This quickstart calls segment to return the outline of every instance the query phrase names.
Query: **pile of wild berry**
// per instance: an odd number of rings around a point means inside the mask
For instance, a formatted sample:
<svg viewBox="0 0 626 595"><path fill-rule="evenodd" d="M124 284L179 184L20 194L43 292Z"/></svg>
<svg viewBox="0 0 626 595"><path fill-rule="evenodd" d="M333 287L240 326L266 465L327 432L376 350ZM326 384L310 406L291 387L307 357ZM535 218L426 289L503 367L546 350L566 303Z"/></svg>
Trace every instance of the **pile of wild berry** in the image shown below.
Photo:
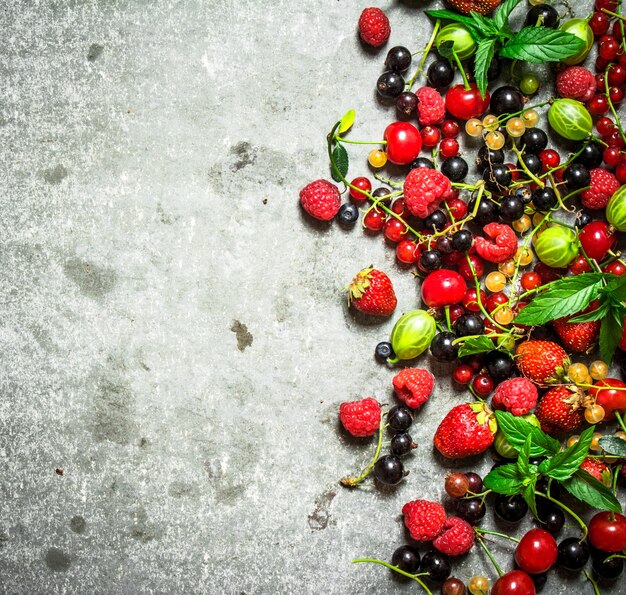
<svg viewBox="0 0 626 595"><path fill-rule="evenodd" d="M408 541L393 552L389 562L370 557L354 561L379 564L420 584L427 593L438 583L443 594L533 594L542 588L552 567L585 574L597 594L599 584L619 578L626 555L626 521L619 498L626 456L626 383L610 376L611 365L626 361L626 266L617 247L620 233L626 230L626 137L618 112L626 87L626 41L620 0L596 0L591 17L565 20L553 6L532 0L522 27L514 32L508 18L522 0L449 0L451 10L421 10L418 19L432 19L432 37L421 52L397 45L389 50L375 88L397 113L377 143L352 138L355 113L351 109L326 135L332 182L321 178L300 190L301 207L312 217L350 227L358 222L368 236L380 235L395 252L399 274L411 268L420 289L422 306L397 317L389 339L375 346L376 359L395 370L391 385L399 403L387 409L372 397L340 404L339 417L345 432L364 439L377 435L373 460L362 472L341 479L343 486L355 488L372 476L377 484L396 485L408 474L414 443L409 431L417 411L429 398L437 378L413 361L424 353L447 365L456 385L467 388L467 402L455 406L433 426L433 445L444 458L458 459L490 452L497 462L484 478L474 473L449 473L443 481L448 505L421 499L406 502L402 510ZM351 307L370 316L393 317L397 302L391 277L372 266L359 271L347 289ZM498 576L493 585L480 573L464 582L451 576L453 558L467 554L476 545L484 550ZM362 43L381 48L390 39L390 21L379 8L366 8L358 23ZM487 506L512 528L530 513L538 526L520 536L480 528ZM487 546L489 538L513 540L515 569L505 573ZM533 103L541 83L531 64L554 62L552 99ZM367 155L369 174L349 179L347 173L363 145L374 145ZM577 500L590 508L589 523L574 511ZM405 170L402 178L384 175L388 163ZM547 125L560 140L560 152L548 144ZM594 49L595 73L582 65ZM467 151L462 156L458 139L464 134ZM385 432L390 434L387 453L383 447Z"/></svg>

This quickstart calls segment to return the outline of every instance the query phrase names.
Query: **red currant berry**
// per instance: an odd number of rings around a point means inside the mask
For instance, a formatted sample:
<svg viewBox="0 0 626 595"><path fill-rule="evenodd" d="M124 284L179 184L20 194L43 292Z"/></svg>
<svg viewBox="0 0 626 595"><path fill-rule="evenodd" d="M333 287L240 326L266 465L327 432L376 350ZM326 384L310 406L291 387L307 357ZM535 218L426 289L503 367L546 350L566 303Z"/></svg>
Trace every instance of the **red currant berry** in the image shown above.
<svg viewBox="0 0 626 595"><path fill-rule="evenodd" d="M472 312L479 312L480 308L479 303L477 297L477 293L475 288L468 288L465 294L461 303L466 310ZM480 303L484 303L486 299L486 296L483 290L480 290Z"/></svg>
<svg viewBox="0 0 626 595"><path fill-rule="evenodd" d="M409 214L404 201L402 198L398 198L392 203L391 208L392 211L402 217L408 216Z"/></svg>
<svg viewBox="0 0 626 595"><path fill-rule="evenodd" d="M603 9L610 10L608 11L614 12L618 5L618 0L595 0L594 6L597 11L601 11Z"/></svg>
<svg viewBox="0 0 626 595"><path fill-rule="evenodd" d="M494 584L491 591L491 595L536 595L536 589L532 579L528 574L519 570L515 570L502 575Z"/></svg>
<svg viewBox="0 0 626 595"><path fill-rule="evenodd" d="M608 101L605 95L596 94L595 96L591 98L587 104L587 108L590 113L594 115L604 115L609 109Z"/></svg>
<svg viewBox="0 0 626 595"><path fill-rule="evenodd" d="M603 153L603 160L608 166L615 167L619 164L621 158L621 154L618 148L614 147L607 147Z"/></svg>
<svg viewBox="0 0 626 595"><path fill-rule="evenodd" d="M520 283L523 289L527 291L534 289L542 285L542 281L541 277L538 273L533 271L530 271L523 274L520 279Z"/></svg>
<svg viewBox="0 0 626 595"><path fill-rule="evenodd" d="M401 262L405 264L413 264L417 262L421 252L416 242L409 240L401 240L396 247L396 258Z"/></svg>
<svg viewBox="0 0 626 595"><path fill-rule="evenodd" d="M502 305L508 303L509 299L507 295L501 292L497 292L488 296L485 302L485 306L488 312L491 313L497 308Z"/></svg>
<svg viewBox="0 0 626 595"><path fill-rule="evenodd" d="M452 217L454 217L455 221L458 221L462 219L467 215L468 211L468 207L466 202L457 197L444 200Z"/></svg>
<svg viewBox="0 0 626 595"><path fill-rule="evenodd" d="M439 150L442 157L447 158L453 157L457 155L459 150L459 144L457 140L453 138L446 138L440 143Z"/></svg>
<svg viewBox="0 0 626 595"><path fill-rule="evenodd" d="M621 42L622 38L622 34L620 20L615 20L612 27L611 31L614 38Z"/></svg>
<svg viewBox="0 0 626 595"><path fill-rule="evenodd" d="M614 86L609 89L609 96L612 103L616 105L622 102L625 96L625 92L623 88Z"/></svg>
<svg viewBox="0 0 626 595"><path fill-rule="evenodd" d="M459 304L454 304L449 307L449 312L451 323L454 323L458 318L464 314L465 314L465 309Z"/></svg>
<svg viewBox="0 0 626 595"><path fill-rule="evenodd" d="M608 72L608 81L610 86L615 86L623 84L626 80L626 66L619 64L613 64ZM605 88L602 86L601 90Z"/></svg>
<svg viewBox="0 0 626 595"><path fill-rule="evenodd" d="M611 134L603 139L609 147L615 147L620 149L624 148L625 144L619 132L620 131L616 131Z"/></svg>
<svg viewBox="0 0 626 595"><path fill-rule="evenodd" d="M454 252L448 253L443 255L442 260L444 265L448 267L457 267L458 269L459 264L465 261L465 257L463 253L456 251L452 251Z"/></svg>
<svg viewBox="0 0 626 595"><path fill-rule="evenodd" d="M377 207L375 207L367 213L363 219L363 226L370 231L377 232L382 230L385 224L386 218L385 212Z"/></svg>
<svg viewBox="0 0 626 595"><path fill-rule="evenodd" d="M515 551L515 561L520 569L530 574L539 574L545 572L551 568L557 560L558 550L555 539L547 530L536 528L529 531L524 535L518 544Z"/></svg>
<svg viewBox="0 0 626 595"><path fill-rule="evenodd" d="M608 117L600 117L596 123L596 129L601 136L606 136L612 133L615 129L615 125L612 120Z"/></svg>
<svg viewBox="0 0 626 595"><path fill-rule="evenodd" d="M605 34L608 30L610 26L610 18L607 14L600 12L595 12L592 16L588 23L594 34L594 36L598 37Z"/></svg>
<svg viewBox="0 0 626 595"><path fill-rule="evenodd" d="M419 131L422 137L423 145L430 148L437 146L441 139L441 134L440 130L436 127L432 126L425 126Z"/></svg>
<svg viewBox="0 0 626 595"><path fill-rule="evenodd" d="M384 227L384 236L392 242L398 242L406 238L407 232L407 226L397 219L392 217L385 222Z"/></svg>
<svg viewBox="0 0 626 595"><path fill-rule="evenodd" d="M505 163L504 165L508 168L510 173L511 173L511 179L514 183L515 182L519 180L521 176L521 172L519 168L517 168L514 164L510 163Z"/></svg>
<svg viewBox="0 0 626 595"><path fill-rule="evenodd" d="M477 277L480 279L484 274L485 267L484 262L481 258L475 255L469 255L468 258L471 262L475 271ZM457 265L457 269L464 279L471 281L473 280L473 276L471 268L469 264L464 257Z"/></svg>
<svg viewBox="0 0 626 595"><path fill-rule="evenodd" d="M474 378L472 383L472 387L476 394L482 397L489 395L492 391L494 387L494 382L492 378L486 373L480 373Z"/></svg>
<svg viewBox="0 0 626 595"><path fill-rule="evenodd" d="M456 138L460 133L460 127L458 123L453 120L448 119L443 121L441 125L441 132L445 138Z"/></svg>
<svg viewBox="0 0 626 595"><path fill-rule="evenodd" d="M601 71L604 72L610 62L609 60L606 60L600 56L597 56L595 63L595 67L597 71Z"/></svg>
<svg viewBox="0 0 626 595"><path fill-rule="evenodd" d="M560 156L558 152L552 149L546 149L541 151L539 155L542 165L542 169L544 173L549 169L556 168L560 163Z"/></svg>
<svg viewBox="0 0 626 595"><path fill-rule="evenodd" d="M409 165L418 155L422 146L422 139L419 132L416 127L407 122L394 122L385 129L383 137L387 143L386 148L387 157L390 162L397 165Z"/></svg>
<svg viewBox="0 0 626 595"><path fill-rule="evenodd" d="M620 183L622 184L626 184L626 163L622 160L621 160L616 168L615 173L615 175Z"/></svg>
<svg viewBox="0 0 626 595"><path fill-rule="evenodd" d="M611 37L611 39L605 41L599 45L598 53L600 57L606 60L610 61L614 60L617 56L619 49L619 44L615 38Z"/></svg>
<svg viewBox="0 0 626 595"><path fill-rule="evenodd" d="M589 539L593 546L602 551L614 553L619 552L626 547L626 517L621 514L616 512L603 511L594 515L588 527L589 531Z"/></svg>
<svg viewBox="0 0 626 595"><path fill-rule="evenodd" d="M569 266L569 270L573 275L577 275L589 272L592 270L591 267L583 255L579 255Z"/></svg>
<svg viewBox="0 0 626 595"><path fill-rule="evenodd" d="M544 263L538 262L533 268L534 271L538 273L541 277L543 283L546 284L556 280L563 276L567 271L564 269L558 269L550 267Z"/></svg>
<svg viewBox="0 0 626 595"><path fill-rule="evenodd" d="M615 235L610 232L608 224L602 221L593 221L588 224L580 231L579 238L582 247L586 255L590 258L594 259L599 262L603 260L606 256L608 251L615 245L616 239Z"/></svg>
<svg viewBox="0 0 626 595"><path fill-rule="evenodd" d="M602 92L605 88L605 77L603 73L599 73L595 75L596 83L596 88Z"/></svg>
<svg viewBox="0 0 626 595"><path fill-rule="evenodd" d="M461 364L454 369L453 376L454 381L462 385L467 385L472 379L474 375L474 371L470 365L465 364Z"/></svg>
<svg viewBox="0 0 626 595"><path fill-rule="evenodd" d="M353 200L360 201L365 200L368 198L364 192L370 192L372 188L372 185L368 178L364 177L358 177L352 180L351 185L359 189L350 188L349 193Z"/></svg>
<svg viewBox="0 0 626 595"><path fill-rule="evenodd" d="M618 63L623 66L626 66L626 53L620 53L618 56Z"/></svg>
<svg viewBox="0 0 626 595"><path fill-rule="evenodd" d="M619 260L615 260L604 267L603 272L619 276L626 274L626 264Z"/></svg>

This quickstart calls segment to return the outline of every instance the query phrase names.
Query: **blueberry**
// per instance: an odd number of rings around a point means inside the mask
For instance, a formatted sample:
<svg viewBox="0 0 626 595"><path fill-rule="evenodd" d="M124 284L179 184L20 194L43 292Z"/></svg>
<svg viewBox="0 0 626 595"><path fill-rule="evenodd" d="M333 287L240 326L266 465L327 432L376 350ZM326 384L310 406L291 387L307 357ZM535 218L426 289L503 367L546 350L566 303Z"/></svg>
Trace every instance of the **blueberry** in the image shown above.
<svg viewBox="0 0 626 595"><path fill-rule="evenodd" d="M359 210L354 204L350 203L344 203L340 208L338 214L338 220L340 224L345 225L352 225L358 220L359 216Z"/></svg>
<svg viewBox="0 0 626 595"><path fill-rule="evenodd" d="M375 355L376 359L384 363L386 363L388 359L392 359L395 357L395 353L390 342L379 342L376 346L375 351Z"/></svg>

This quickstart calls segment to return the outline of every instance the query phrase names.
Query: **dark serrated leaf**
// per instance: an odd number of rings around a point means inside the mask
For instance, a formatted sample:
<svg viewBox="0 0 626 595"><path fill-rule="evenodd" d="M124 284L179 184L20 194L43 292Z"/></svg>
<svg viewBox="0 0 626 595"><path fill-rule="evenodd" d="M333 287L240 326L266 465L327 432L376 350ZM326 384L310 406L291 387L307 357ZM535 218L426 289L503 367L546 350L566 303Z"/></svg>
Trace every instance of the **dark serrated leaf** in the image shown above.
<svg viewBox="0 0 626 595"><path fill-rule="evenodd" d="M597 509L622 513L621 505L609 488L585 471L580 468L573 476L561 482L561 485L571 494L583 502Z"/></svg>
<svg viewBox="0 0 626 595"><path fill-rule="evenodd" d="M530 475L530 466L529 462L530 454L532 446L532 436L530 433L526 438L520 450L517 462L517 466L519 471L522 476L526 477Z"/></svg>
<svg viewBox="0 0 626 595"><path fill-rule="evenodd" d="M536 487L536 477L534 480L523 489L522 495L529 507L534 516L538 517L536 502Z"/></svg>
<svg viewBox="0 0 626 595"><path fill-rule="evenodd" d="M506 411L494 411L498 427L504 434L507 439L515 449L519 452L522 448L528 436L532 436L532 443L530 449L530 456L534 457L536 456L551 455L559 452L561 446L559 442L545 433L539 428L531 424L527 421Z"/></svg>
<svg viewBox="0 0 626 595"><path fill-rule="evenodd" d="M574 35L566 32L545 27L525 27L506 43L500 52L500 56L512 59L536 63L557 62L574 55L580 51L584 45L583 41Z"/></svg>
<svg viewBox="0 0 626 595"><path fill-rule="evenodd" d="M599 439L599 444L604 451L609 454L614 455L626 457L626 441L620 438L613 436L606 436Z"/></svg>
<svg viewBox="0 0 626 595"><path fill-rule="evenodd" d="M493 351L495 347L493 341L485 336L470 338L463 342L459 350L458 357L463 357L471 355Z"/></svg>
<svg viewBox="0 0 626 595"><path fill-rule="evenodd" d="M588 273L581 275L560 279L547 285L545 291L534 298L518 315L514 320L514 324L533 325L541 325L558 318L577 313L585 309L597 296L602 285L602 274L596 273Z"/></svg>
<svg viewBox="0 0 626 595"><path fill-rule="evenodd" d="M331 167L331 174L334 180L338 182L342 180L341 175L345 178L348 172L349 166L349 159L347 151L341 144L337 144L332 152L332 160L336 168ZM339 172L341 176L338 173Z"/></svg>
<svg viewBox="0 0 626 595"><path fill-rule="evenodd" d="M447 10L426 10L425 13L432 18L448 20L462 24L466 27L473 39L477 42L487 36L488 32L481 29L471 17L463 15Z"/></svg>
<svg viewBox="0 0 626 595"><path fill-rule="evenodd" d="M558 481L562 481L570 477L579 469L582 462L587 457L593 434L595 427L591 426L581 433L579 440L574 444L552 457L542 462L539 467L539 471Z"/></svg>
<svg viewBox="0 0 626 595"><path fill-rule="evenodd" d="M494 13L493 18L494 25L496 29L501 30L508 23L508 19L510 14L513 10L522 0L506 0L500 4Z"/></svg>
<svg viewBox="0 0 626 595"><path fill-rule="evenodd" d="M520 475L516 464L506 464L498 467L491 471L484 479L483 483L486 488L498 493L508 495L512 495L518 493L523 486L523 477Z"/></svg>
<svg viewBox="0 0 626 595"><path fill-rule="evenodd" d="M578 322L589 322L603 319L610 309L610 304L605 301L596 309L592 311L569 319L569 322L575 323Z"/></svg>
<svg viewBox="0 0 626 595"><path fill-rule="evenodd" d="M623 327L623 315L618 309L612 308L602 322L600 330L599 343L600 351L603 361L610 365L612 361L613 357L621 338Z"/></svg>
<svg viewBox="0 0 626 595"><path fill-rule="evenodd" d="M474 61L474 74L476 82L482 97L485 97L488 83L487 72L495 54L497 41L494 37L493 38L485 39L478 43Z"/></svg>

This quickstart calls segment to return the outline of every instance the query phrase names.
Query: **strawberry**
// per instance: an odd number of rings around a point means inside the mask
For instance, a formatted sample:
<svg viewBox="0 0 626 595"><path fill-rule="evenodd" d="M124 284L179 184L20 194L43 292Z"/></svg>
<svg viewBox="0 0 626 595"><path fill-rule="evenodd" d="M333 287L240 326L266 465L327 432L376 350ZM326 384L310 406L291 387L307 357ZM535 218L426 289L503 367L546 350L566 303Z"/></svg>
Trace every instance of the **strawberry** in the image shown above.
<svg viewBox="0 0 626 595"><path fill-rule="evenodd" d="M434 445L445 458L458 458L471 456L484 452L494 441L494 436L497 430L496 420L489 408L482 403L467 403L456 406L450 410L440 424L435 433L434 440Z"/></svg>
<svg viewBox="0 0 626 595"><path fill-rule="evenodd" d="M564 376L566 371L570 364L567 354L558 344L550 341L528 340L519 345L515 356L517 365L521 373L532 381L538 384L556 384L560 382Z"/></svg>
<svg viewBox="0 0 626 595"><path fill-rule="evenodd" d="M447 0L447 4L462 14L468 15L473 11L485 15L489 14L499 6L502 0Z"/></svg>
<svg viewBox="0 0 626 595"><path fill-rule="evenodd" d="M581 406L582 398L581 392L572 385L561 385L548 390L540 400L535 410L535 415L539 420L543 431L551 435L556 435L576 430L584 420L584 411Z"/></svg>
<svg viewBox="0 0 626 595"><path fill-rule="evenodd" d="M612 482L612 474L608 465L600 460L587 457L583 461L580 468L589 473L605 485L605 486L610 487Z"/></svg>
<svg viewBox="0 0 626 595"><path fill-rule="evenodd" d="M402 509L405 525L409 531L411 538L417 541L430 541L439 535L444 527L446 520L446 512L442 505L438 503L425 500L415 500L406 503Z"/></svg>
<svg viewBox="0 0 626 595"><path fill-rule="evenodd" d="M390 279L385 273L376 269L370 267L362 270L355 276L349 287L348 303L353 305L356 309L366 314L381 316L390 316L394 311L397 304L397 299Z"/></svg>
<svg viewBox="0 0 626 595"><path fill-rule="evenodd" d="M571 316L558 319L553 321L553 327L564 346L571 351L578 353L584 353L589 351L595 344L599 334L601 324L601 320L588 322L569 322Z"/></svg>

